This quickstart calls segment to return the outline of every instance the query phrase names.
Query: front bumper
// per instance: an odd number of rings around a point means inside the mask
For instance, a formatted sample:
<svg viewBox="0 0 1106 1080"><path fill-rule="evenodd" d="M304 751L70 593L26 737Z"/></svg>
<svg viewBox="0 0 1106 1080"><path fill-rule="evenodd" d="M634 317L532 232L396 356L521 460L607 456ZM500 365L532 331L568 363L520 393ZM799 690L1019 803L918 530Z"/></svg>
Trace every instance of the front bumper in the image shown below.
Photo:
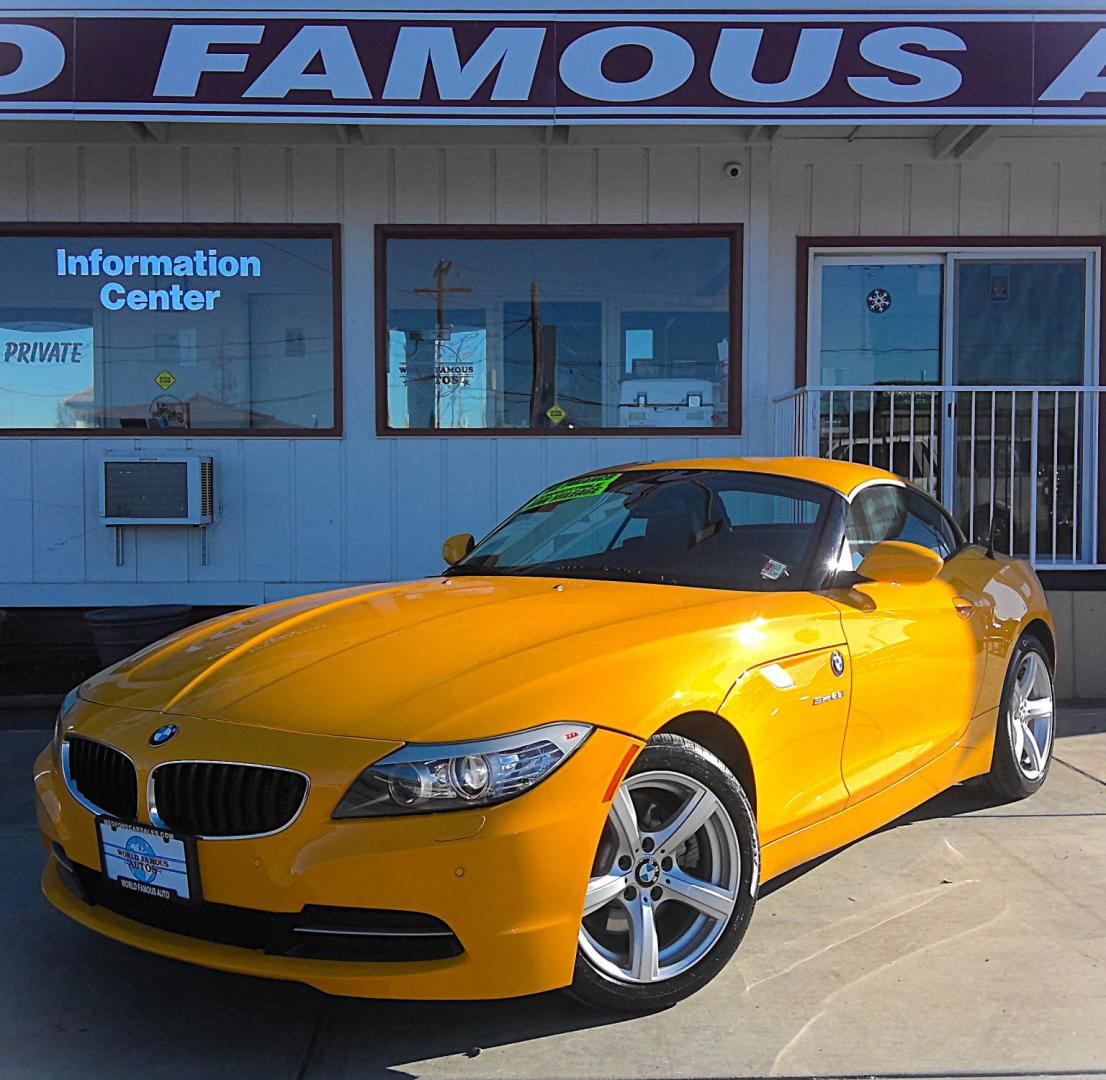
<svg viewBox="0 0 1106 1080"><path fill-rule="evenodd" d="M369 820L333 821L331 812L359 771L395 746L370 740L310 736L188 718L171 750L149 748L147 735L163 721L161 715L83 704L71 718L83 734L106 741L133 757L142 791L151 768L165 760L196 758L248 761L302 769L313 780L305 807L289 828L269 836L237 840L198 840L197 849L204 902L273 913L298 913L311 906L417 912L442 920L460 940L464 953L449 958L398 962L304 959L209 941L153 927L78 898L63 881L53 853L43 873L43 892L59 911L106 936L150 952L222 970L303 982L329 993L378 998L437 999L499 998L542 992L571 983L585 889L609 803L602 800L635 740L599 729L552 776L521 797L491 809ZM76 801L65 785L52 748L45 749L35 765L38 820L47 844L58 844L72 864L95 871L101 869L93 814Z"/></svg>

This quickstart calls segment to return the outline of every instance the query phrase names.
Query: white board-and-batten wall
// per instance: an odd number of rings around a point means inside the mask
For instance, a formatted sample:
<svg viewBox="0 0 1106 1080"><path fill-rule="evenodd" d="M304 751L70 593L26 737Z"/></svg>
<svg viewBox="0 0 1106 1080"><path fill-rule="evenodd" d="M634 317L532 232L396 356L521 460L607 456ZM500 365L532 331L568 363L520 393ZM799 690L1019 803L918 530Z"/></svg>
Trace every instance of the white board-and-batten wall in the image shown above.
<svg viewBox="0 0 1106 1080"><path fill-rule="evenodd" d="M341 438L0 437L0 607L147 603L243 604L350 583L406 579L440 571L440 540L459 530L481 534L542 486L583 470L633 460L773 452L774 397L794 387L796 258L798 236L1084 236L1106 234L1106 138L1090 128L1085 136L1014 136L998 139L976 161L934 160L932 138L779 138L773 143L669 142L581 145L285 145L245 140L240 144L6 143L0 150L0 222L340 223L342 231L344 433ZM378 223L549 224L702 223L743 224L743 436L378 437L375 416L373 236ZM199 531L183 527L127 528L118 560L116 535L98 521L98 465L106 451L128 451L200 451L216 458L217 522L207 529L205 559ZM725 176L728 161L743 165L739 180Z"/></svg>

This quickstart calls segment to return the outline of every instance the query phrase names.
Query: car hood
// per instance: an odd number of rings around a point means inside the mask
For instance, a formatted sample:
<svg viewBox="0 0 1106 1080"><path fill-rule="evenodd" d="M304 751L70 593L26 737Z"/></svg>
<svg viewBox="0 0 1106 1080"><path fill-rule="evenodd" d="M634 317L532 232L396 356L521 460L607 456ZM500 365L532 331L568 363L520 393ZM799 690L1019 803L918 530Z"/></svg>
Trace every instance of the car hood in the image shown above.
<svg viewBox="0 0 1106 1080"><path fill-rule="evenodd" d="M283 730L404 741L446 741L499 734L562 718L631 730L648 719L634 695L658 699L657 708L670 708L673 693L685 708L717 709L735 677L733 640L719 641L718 629L735 621L762 620L781 596L623 582L516 577L458 577L321 594L233 613L186 629L111 667L82 686L81 697L103 705L210 718ZM810 635L810 608L795 615L796 633Z"/></svg>

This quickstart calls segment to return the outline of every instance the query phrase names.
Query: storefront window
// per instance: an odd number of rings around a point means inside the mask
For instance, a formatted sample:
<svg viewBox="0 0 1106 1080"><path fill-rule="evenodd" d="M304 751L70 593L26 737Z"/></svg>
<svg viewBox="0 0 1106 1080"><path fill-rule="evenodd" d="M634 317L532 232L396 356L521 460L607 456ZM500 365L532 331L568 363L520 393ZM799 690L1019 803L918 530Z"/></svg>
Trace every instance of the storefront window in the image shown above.
<svg viewBox="0 0 1106 1080"><path fill-rule="evenodd" d="M334 242L332 235L270 232L207 235L178 232L160 236L83 231L78 235L0 235L0 429L39 430L91 429L99 431L336 430Z"/></svg>
<svg viewBox="0 0 1106 1080"><path fill-rule="evenodd" d="M586 230L501 230L433 237L424 231L383 230L386 311L382 312L387 430L519 430L549 434L629 429L730 430L735 426L731 403L730 342L735 332L738 285L732 272L736 234L637 230L615 235Z"/></svg>

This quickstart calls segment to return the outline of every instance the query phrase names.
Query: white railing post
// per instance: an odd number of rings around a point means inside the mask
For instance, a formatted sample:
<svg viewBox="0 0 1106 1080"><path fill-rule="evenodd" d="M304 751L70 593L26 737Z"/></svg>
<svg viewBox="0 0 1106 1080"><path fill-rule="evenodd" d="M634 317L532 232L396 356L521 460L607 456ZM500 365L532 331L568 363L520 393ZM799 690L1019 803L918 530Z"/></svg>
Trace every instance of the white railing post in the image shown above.
<svg viewBox="0 0 1106 1080"><path fill-rule="evenodd" d="M977 391L973 389L970 394L971 412L971 429L970 448L971 460L969 472L969 539L973 540L977 538L975 519L977 498L976 439L976 399Z"/></svg>
<svg viewBox="0 0 1106 1080"><path fill-rule="evenodd" d="M1031 397L1031 431L1030 454L1030 498L1029 525L1029 557L1031 563L1036 564L1037 558L1039 464L1038 440L1039 434L1039 391L1033 390ZM1052 500L1055 502L1055 492Z"/></svg>
<svg viewBox="0 0 1106 1080"><path fill-rule="evenodd" d="M1060 404L1060 391L1056 390L1053 395L1052 454L1052 467L1051 482L1052 500L1051 537L1051 559L1054 564L1057 560L1057 533L1060 510L1058 458ZM1074 403L1078 408L1078 400Z"/></svg>

